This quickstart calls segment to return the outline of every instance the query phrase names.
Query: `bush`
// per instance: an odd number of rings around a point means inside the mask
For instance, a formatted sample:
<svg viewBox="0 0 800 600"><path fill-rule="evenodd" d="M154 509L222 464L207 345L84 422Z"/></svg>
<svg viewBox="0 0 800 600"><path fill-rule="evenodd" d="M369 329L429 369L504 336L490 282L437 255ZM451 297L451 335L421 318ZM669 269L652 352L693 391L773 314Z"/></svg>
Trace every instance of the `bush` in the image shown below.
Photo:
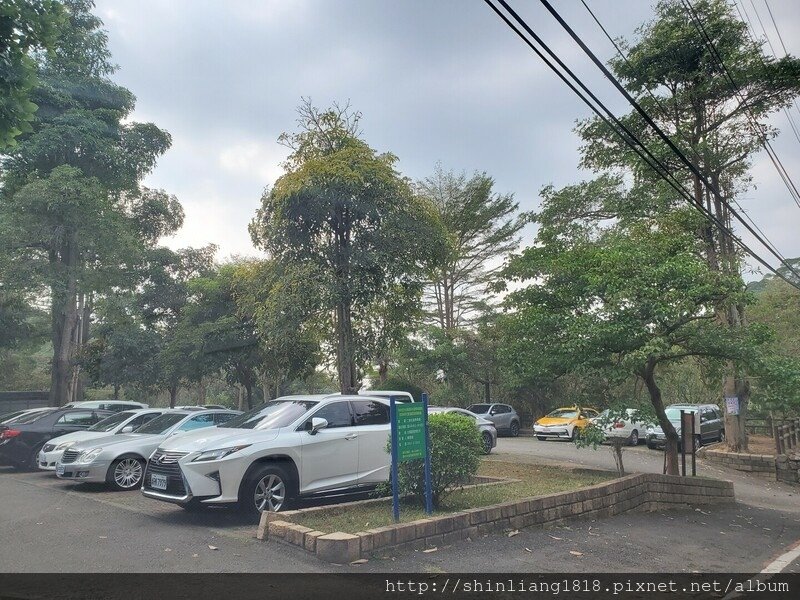
<svg viewBox="0 0 800 600"><path fill-rule="evenodd" d="M481 437L473 419L453 413L431 414L428 421L431 449L432 504L437 507L450 491L460 484L468 483L477 472L483 452ZM411 501L424 503L424 460L402 462L399 466L400 495L409 497ZM390 440L386 449L390 449Z"/></svg>

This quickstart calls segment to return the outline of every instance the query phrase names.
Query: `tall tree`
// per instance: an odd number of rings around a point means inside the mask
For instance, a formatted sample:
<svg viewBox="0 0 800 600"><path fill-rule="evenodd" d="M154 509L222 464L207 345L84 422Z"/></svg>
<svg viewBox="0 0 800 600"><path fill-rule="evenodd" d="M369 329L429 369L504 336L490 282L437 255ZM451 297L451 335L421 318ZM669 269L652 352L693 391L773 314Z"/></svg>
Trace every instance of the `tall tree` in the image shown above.
<svg viewBox="0 0 800 600"><path fill-rule="evenodd" d="M567 194L550 191L545 197L543 209L536 218L540 225L536 243L510 264L506 276L525 285L509 294L507 304L512 313L506 317L503 356L514 371L530 380L553 379L572 372L591 379L599 373L618 382L634 374L645 383L656 416L667 437L667 472L677 474L677 434L666 415L657 373L664 365L694 356L710 360L751 359L756 348L763 339L759 328L730 329L717 323L714 308L743 301L739 278L711 269L698 253L702 246L689 225L698 225L701 219L689 209L678 210L665 219L639 219L601 227L592 219L566 219L548 201L562 202ZM585 214L586 186L570 186L569 190L581 189L584 193L573 195L573 207ZM619 197L620 189L612 188L603 197Z"/></svg>
<svg viewBox="0 0 800 600"><path fill-rule="evenodd" d="M323 310L332 312L336 362L340 388L343 393L356 393L359 388L363 364L359 364L359 341L353 319L354 309L368 306L401 277L419 277L425 264L434 255L438 237L432 231L433 216L426 203L414 196L407 181L395 170L396 157L391 154L379 154L359 138L359 115L345 106L320 111L307 101L299 107L299 131L280 138L292 151L285 165L286 172L262 198L262 204L250 228L253 241L285 266L295 262L308 265L314 270L313 279L307 281L307 293L314 294Z"/></svg>
<svg viewBox="0 0 800 600"><path fill-rule="evenodd" d="M182 224L183 214L178 201L164 193L141 188L140 182L170 144L170 135L151 124L125 122L135 103L132 93L106 79L113 70L101 21L91 13L92 3L85 0L64 0L68 20L50 54L40 57L38 84L31 96L39 108L30 132L17 136L18 143L4 159L0 194L0 236L3 240L3 278L23 288L48 291L51 302L52 375L50 394L53 405L70 401L76 385L76 353L87 338L93 296L119 285L131 285L129 277L146 248L151 247L161 235L174 231Z"/></svg>
<svg viewBox="0 0 800 600"><path fill-rule="evenodd" d="M468 178L465 174L457 175L438 166L432 176L417 184L417 192L432 204L444 229L447 246L446 254L433 267L425 294L429 320L447 334L453 335L458 330L475 323L484 310L488 288L494 282L508 255L518 247L520 230L525 226L527 215L518 213L518 205L511 194L498 194L493 192L494 180L484 173L477 173Z"/></svg>
<svg viewBox="0 0 800 600"><path fill-rule="evenodd" d="M761 147L761 137L772 138L778 133L764 121L770 114L788 105L800 90L800 60L790 56L777 59L765 56L760 43L749 38L746 25L736 17L730 4L722 0L698 0L692 3L703 24L701 29L679 0L662 0L655 6L655 18L641 27L634 43L622 45L627 52L627 59L616 58L611 61L612 69L650 115L705 175L726 202L722 202L705 187L699 178L689 173L635 112L621 119L674 171L692 193L695 204L707 208L723 223L731 223L730 204L750 185L749 170L754 152ZM662 194L663 187L636 155L599 120L589 120L578 127L584 141L583 165L591 169L612 170L623 168L633 173L637 185L652 192L646 206L669 210L681 201L678 196ZM730 235L706 221L698 224L696 234L703 242L702 252L710 268L729 275L740 275L741 257ZM739 415L726 415L726 429L729 448L744 451L748 445L743 424L747 411L749 384L743 365L732 361L728 366L722 390L725 396L739 396L740 408ZM744 304L719 305L716 309L718 319L733 329L744 326ZM707 43L706 34L710 37L725 69ZM730 83L728 73L736 85Z"/></svg>

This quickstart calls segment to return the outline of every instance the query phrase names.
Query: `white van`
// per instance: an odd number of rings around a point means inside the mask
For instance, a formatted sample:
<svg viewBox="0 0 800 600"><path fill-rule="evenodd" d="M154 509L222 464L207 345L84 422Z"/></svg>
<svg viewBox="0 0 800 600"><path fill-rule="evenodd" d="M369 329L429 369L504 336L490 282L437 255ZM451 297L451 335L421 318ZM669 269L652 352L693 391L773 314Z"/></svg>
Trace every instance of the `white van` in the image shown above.
<svg viewBox="0 0 800 600"><path fill-rule="evenodd" d="M88 401L72 403L66 405L61 408L85 408L111 411L116 412L127 410L133 410L150 408L148 404L131 401L109 400L100 400L96 401Z"/></svg>

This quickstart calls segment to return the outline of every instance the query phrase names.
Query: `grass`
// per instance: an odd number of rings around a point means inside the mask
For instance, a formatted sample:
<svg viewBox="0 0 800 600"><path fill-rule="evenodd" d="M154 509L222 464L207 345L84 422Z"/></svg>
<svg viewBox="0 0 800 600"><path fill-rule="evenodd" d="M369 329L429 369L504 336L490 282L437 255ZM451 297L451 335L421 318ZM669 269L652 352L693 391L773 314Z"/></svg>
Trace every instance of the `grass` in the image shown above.
<svg viewBox="0 0 800 600"><path fill-rule="evenodd" d="M491 505L524 498L574 490L600 483L616 477L613 473L566 469L549 466L511 463L496 461L484 461L479 470L480 475L518 479L520 481L504 484L466 488L455 491L446 497L434 514L442 514ZM292 518L293 522L324 532L339 531L353 533L392 524L391 501L339 507L333 506L327 509ZM401 504L401 523L425 518L425 510L416 506Z"/></svg>

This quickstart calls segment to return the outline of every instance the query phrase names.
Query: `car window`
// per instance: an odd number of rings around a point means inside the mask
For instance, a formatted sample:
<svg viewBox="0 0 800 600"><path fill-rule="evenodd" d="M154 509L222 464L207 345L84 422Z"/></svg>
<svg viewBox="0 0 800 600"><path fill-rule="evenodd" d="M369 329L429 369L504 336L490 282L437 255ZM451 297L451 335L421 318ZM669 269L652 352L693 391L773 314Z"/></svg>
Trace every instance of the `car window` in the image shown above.
<svg viewBox="0 0 800 600"><path fill-rule="evenodd" d="M134 432L144 434L161 434L165 432L170 428L182 420L186 417L186 413L165 413L153 419L139 428Z"/></svg>
<svg viewBox="0 0 800 600"><path fill-rule="evenodd" d="M449 412L462 416L464 416L470 418L474 421L477 421L477 416L466 410L460 409L453 409Z"/></svg>
<svg viewBox="0 0 800 600"><path fill-rule="evenodd" d="M592 409L582 409L582 414L587 418L592 418L598 416L598 412Z"/></svg>
<svg viewBox="0 0 800 600"><path fill-rule="evenodd" d="M220 424L226 423L231 420L234 416L238 416L234 413L216 413L212 415L215 423Z"/></svg>
<svg viewBox="0 0 800 600"><path fill-rule="evenodd" d="M468 407L467 410L474 413L481 414L485 413L489 411L490 405L488 404L473 404Z"/></svg>
<svg viewBox="0 0 800 600"><path fill-rule="evenodd" d="M214 425L214 414L202 414L204 415L199 415L190 419L178 428L179 431L189 431Z"/></svg>
<svg viewBox="0 0 800 600"><path fill-rule="evenodd" d="M578 417L578 411L571 409L558 409L548 414L547 417L558 418L566 418L570 419Z"/></svg>
<svg viewBox="0 0 800 600"><path fill-rule="evenodd" d="M89 428L88 431L107 432L112 430L120 424L134 415L130 412L120 412L106 418L96 423Z"/></svg>
<svg viewBox="0 0 800 600"><path fill-rule="evenodd" d="M22 424L33 423L39 419L49 415L53 413L56 409L51 410L31 412L32 413L26 413L19 416L10 421L10 423L18 424Z"/></svg>
<svg viewBox="0 0 800 600"><path fill-rule="evenodd" d="M57 424L62 425L90 425L96 422L97 419L92 411L77 411L63 414L57 421Z"/></svg>
<svg viewBox="0 0 800 600"><path fill-rule="evenodd" d="M279 400L267 402L244 413L235 416L225 423L219 426L223 428L258 429L269 429L285 427L296 421L318 403L314 401L296 400Z"/></svg>
<svg viewBox="0 0 800 600"><path fill-rule="evenodd" d="M324 418L328 423L327 428L349 427L353 425L352 415L350 409L350 403L346 401L341 401L328 404L321 408L310 417L315 418ZM307 426L310 426L310 418Z"/></svg>
<svg viewBox="0 0 800 600"><path fill-rule="evenodd" d="M351 403L353 408L355 423L356 426L388 424L390 420L389 417L389 407L380 402L374 401L352 401Z"/></svg>

